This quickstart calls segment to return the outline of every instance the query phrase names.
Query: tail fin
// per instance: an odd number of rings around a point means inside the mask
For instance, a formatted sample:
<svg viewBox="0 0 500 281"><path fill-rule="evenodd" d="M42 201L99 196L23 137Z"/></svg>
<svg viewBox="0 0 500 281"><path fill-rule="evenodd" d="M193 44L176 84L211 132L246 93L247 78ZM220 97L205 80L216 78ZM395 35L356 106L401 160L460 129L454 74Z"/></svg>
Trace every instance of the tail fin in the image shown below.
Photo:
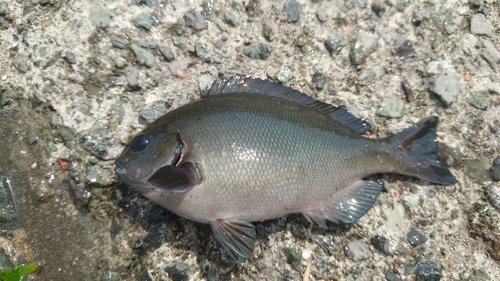
<svg viewBox="0 0 500 281"><path fill-rule="evenodd" d="M438 117L432 116L422 119L422 120L392 137L392 140L398 148L403 150L402 163L400 173L412 176L440 184L453 184L457 182L455 177L443 163L437 153L437 146L436 125L438 121Z"/></svg>

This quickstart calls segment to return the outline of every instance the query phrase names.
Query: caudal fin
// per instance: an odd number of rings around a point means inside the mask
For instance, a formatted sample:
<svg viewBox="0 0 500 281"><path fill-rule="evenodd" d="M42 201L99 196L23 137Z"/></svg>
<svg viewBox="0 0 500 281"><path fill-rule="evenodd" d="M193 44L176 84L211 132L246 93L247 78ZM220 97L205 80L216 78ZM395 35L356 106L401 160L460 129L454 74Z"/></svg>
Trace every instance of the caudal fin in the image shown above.
<svg viewBox="0 0 500 281"><path fill-rule="evenodd" d="M392 137L392 140L398 148L403 150L403 157L399 173L412 176L440 184L453 184L457 182L455 177L443 163L437 153L437 146L436 125L438 121L438 117L432 116L423 119L410 127Z"/></svg>

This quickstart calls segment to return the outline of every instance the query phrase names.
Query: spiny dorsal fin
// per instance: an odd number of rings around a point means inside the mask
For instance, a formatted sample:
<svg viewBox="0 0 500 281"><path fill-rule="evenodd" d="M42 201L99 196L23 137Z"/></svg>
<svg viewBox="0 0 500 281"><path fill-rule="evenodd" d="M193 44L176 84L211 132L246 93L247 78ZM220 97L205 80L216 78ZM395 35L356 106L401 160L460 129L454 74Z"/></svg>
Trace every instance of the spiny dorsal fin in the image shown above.
<svg viewBox="0 0 500 281"><path fill-rule="evenodd" d="M211 87L204 90L201 95L202 98L207 98L210 96L230 93L253 94L261 94L281 98L304 105L327 115L332 119L359 134L363 134L370 130L370 126L366 121L353 116L350 112L343 108L336 107L316 100L299 91L281 84L257 78L249 77L234 77L214 82Z"/></svg>

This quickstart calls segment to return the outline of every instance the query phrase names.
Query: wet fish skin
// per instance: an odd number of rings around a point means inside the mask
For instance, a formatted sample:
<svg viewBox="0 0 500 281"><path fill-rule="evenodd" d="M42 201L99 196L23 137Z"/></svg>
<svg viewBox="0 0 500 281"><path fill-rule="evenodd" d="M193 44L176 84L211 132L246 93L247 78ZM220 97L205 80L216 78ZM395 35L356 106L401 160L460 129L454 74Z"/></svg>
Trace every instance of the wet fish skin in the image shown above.
<svg viewBox="0 0 500 281"><path fill-rule="evenodd" d="M170 112L153 123L130 142L116 162L118 176L141 191L146 197L183 217L211 225L216 237L232 257L240 261L251 257L256 240L255 229L250 222L274 218L293 213L300 213L325 228L325 220L354 222L370 209L381 190L380 185L360 179L371 174L391 172L414 176L438 183L453 184L456 180L439 159L435 142L437 117L429 117L389 139L375 140L362 137L356 134L366 129L366 124L343 110L315 101L301 93L275 83L253 78L236 78L217 83L200 99ZM138 152L133 150L142 144L146 139L146 146Z"/></svg>

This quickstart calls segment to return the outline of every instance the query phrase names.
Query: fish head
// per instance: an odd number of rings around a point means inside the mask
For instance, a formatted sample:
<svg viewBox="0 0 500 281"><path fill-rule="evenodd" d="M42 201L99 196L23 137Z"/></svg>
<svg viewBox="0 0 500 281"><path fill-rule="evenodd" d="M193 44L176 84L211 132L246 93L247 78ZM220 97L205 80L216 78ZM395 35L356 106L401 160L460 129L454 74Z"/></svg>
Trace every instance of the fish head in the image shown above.
<svg viewBox="0 0 500 281"><path fill-rule="evenodd" d="M174 165L178 162L182 152L182 143L179 143L178 132L174 130L158 131L146 129L134 137L130 140L121 154L115 161L116 166L115 171L121 180L127 184L143 192L147 192L155 188L148 183L148 181L160 168L170 165Z"/></svg>

